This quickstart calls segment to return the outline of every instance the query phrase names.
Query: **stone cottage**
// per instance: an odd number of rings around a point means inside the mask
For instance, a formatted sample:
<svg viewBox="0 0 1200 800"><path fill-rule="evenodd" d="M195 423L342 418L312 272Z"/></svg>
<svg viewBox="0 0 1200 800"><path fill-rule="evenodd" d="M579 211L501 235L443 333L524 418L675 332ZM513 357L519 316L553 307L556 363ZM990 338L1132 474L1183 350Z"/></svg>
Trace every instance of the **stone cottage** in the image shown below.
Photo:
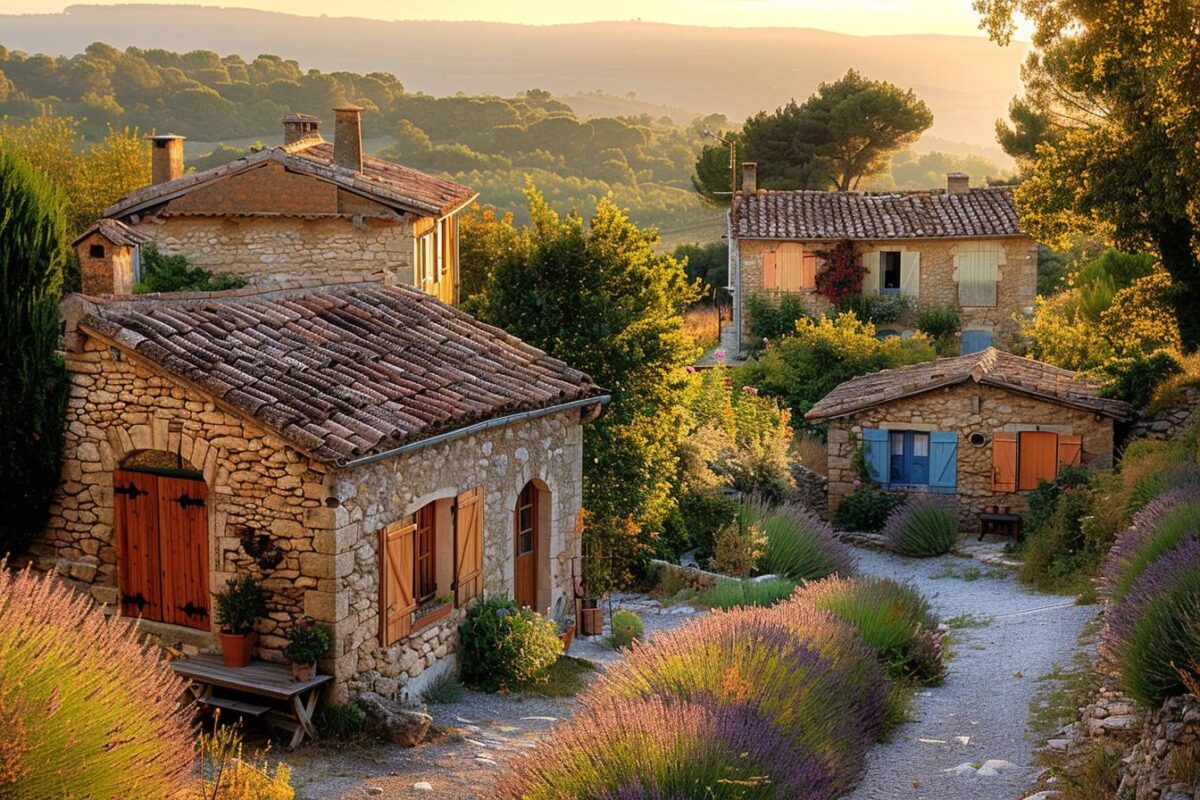
<svg viewBox="0 0 1200 800"><path fill-rule="evenodd" d="M1021 228L1009 187L971 188L966 174L949 174L946 190L888 192L884 193L758 190L755 163L744 163L742 187L734 196L729 219L730 284L734 304L732 345L736 355L751 344L748 300L756 295L774 304L787 295L798 297L812 314L830 310L830 302L817 293L818 276L827 269L826 254L847 241L864 269L862 294L873 296L892 296L904 301L904 311L894 321L877 325L879 335L909 335L916 329L919 310L940 307L957 310L961 323L961 353L977 352L990 346L1009 347L1017 332L1013 314L1032 309L1036 292L1037 244Z"/></svg>
<svg viewBox="0 0 1200 800"><path fill-rule="evenodd" d="M268 593L269 617L260 621L260 656L281 661L285 630L305 614L330 627L335 645L319 667L336 677L335 694L416 692L455 649L455 631L470 601L484 594L504 594L539 610L573 608L578 570L583 424L599 415L607 396L588 376L412 287L364 281L304 289L244 289L221 293L98 298L72 294L61 306L66 325L65 356L72 383L63 474L47 531L32 549L38 567L57 570L120 615L141 616L144 631L189 653L217 649L212 597L230 577L260 576Z"/></svg>
<svg viewBox="0 0 1200 800"><path fill-rule="evenodd" d="M1063 465L1082 465L1107 470L1114 465L1114 424L1132 419L1133 411L1126 402L1100 397L1098 386L1058 367L989 348L981 352L877 372L844 382L819 401L805 416L807 422L827 425L829 498L832 509L856 488L858 454L870 480L889 490L955 494L966 517L972 520L989 505L1008 506L1018 515L1028 509L1027 494L1043 480L1053 480Z"/></svg>
<svg viewBox="0 0 1200 800"><path fill-rule="evenodd" d="M152 136L152 184L127 195L105 211L104 219L77 242L85 294L127 293L140 274L136 248L151 243L160 253L184 255L191 266L244 277L250 286L281 288L330 283L344 277L381 279L416 287L451 304L458 302L458 216L477 196L470 188L362 153L360 109L354 105L335 108L335 136L332 144L321 137L318 118L301 113L283 118L283 145L258 151L214 169L184 174L183 137L174 135ZM120 247L133 247L134 258L126 258Z"/></svg>

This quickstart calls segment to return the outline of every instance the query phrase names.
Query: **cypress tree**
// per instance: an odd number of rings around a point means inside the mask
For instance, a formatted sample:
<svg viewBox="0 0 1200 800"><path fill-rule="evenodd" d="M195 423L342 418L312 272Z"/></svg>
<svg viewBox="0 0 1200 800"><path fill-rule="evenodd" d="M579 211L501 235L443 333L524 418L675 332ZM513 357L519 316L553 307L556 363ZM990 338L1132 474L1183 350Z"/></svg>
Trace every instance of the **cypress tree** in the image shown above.
<svg viewBox="0 0 1200 800"><path fill-rule="evenodd" d="M6 509L0 516L0 555L22 553L45 526L60 470L63 442L63 422L69 384L58 348L61 336L58 310L66 248L66 229L60 196L50 183L12 149L0 146L0 486L5 491Z"/></svg>

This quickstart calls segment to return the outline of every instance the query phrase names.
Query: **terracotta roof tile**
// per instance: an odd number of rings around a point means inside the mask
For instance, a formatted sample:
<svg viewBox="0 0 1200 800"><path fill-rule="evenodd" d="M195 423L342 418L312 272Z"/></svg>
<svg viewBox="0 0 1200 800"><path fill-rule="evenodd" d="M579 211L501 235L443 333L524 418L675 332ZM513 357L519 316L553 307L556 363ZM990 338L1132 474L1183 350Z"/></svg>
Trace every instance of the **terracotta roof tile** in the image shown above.
<svg viewBox="0 0 1200 800"><path fill-rule="evenodd" d="M72 246L76 245L81 241L95 233L99 233L111 242L115 244L129 247L147 244L152 241L150 237L131 228L118 220L110 219L100 219L72 241Z"/></svg>
<svg viewBox="0 0 1200 800"><path fill-rule="evenodd" d="M735 234L738 238L755 239L834 240L851 239L861 240L1012 236L1022 234L1011 190L1006 187L988 187L953 193L943 190L876 193L805 190L787 191L760 191L750 196L738 191L734 203Z"/></svg>
<svg viewBox="0 0 1200 800"><path fill-rule="evenodd" d="M253 293L238 291L223 297L153 296L86 301L80 324L158 365L256 419L294 445L323 461L341 463L489 419L604 395L589 376L499 330L410 287L361 283L312 289Z"/></svg>
<svg viewBox="0 0 1200 800"><path fill-rule="evenodd" d="M804 417L811 422L846 416L863 410L942 387L972 381L1123 419L1129 419L1134 411L1128 403L1100 396L1100 385L1081 377L1077 373L1034 360L1020 357L992 348L976 353L870 373L842 383L814 405Z"/></svg>

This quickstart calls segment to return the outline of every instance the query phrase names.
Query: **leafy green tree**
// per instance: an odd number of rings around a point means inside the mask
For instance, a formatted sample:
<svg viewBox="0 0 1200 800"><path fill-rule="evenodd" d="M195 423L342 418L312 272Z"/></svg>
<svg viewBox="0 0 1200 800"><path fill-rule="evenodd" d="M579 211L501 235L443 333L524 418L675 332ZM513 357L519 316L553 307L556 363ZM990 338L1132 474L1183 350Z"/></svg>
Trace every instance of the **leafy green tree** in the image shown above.
<svg viewBox="0 0 1200 800"><path fill-rule="evenodd" d="M60 197L47 178L39 174L13 148L0 144L0 243L0 478L11 500L0 524L0 553L22 553L45 526L51 500L58 482L63 442L63 423L69 383L58 351L60 335L57 307L66 252L66 228Z"/></svg>
<svg viewBox="0 0 1200 800"><path fill-rule="evenodd" d="M690 283L700 282L706 298L712 299L715 293L723 297L728 283L728 247L723 241L706 244L685 244L677 246L672 254L673 258L685 264L685 272Z"/></svg>
<svg viewBox="0 0 1200 800"><path fill-rule="evenodd" d="M481 207L477 202L469 212L459 217L459 244L460 298L466 309L472 310L477 301L473 299L486 289L491 280L495 266L505 259L521 251L524 239L513 223L513 214L497 215L494 209Z"/></svg>
<svg viewBox="0 0 1200 800"><path fill-rule="evenodd" d="M690 380L686 368L699 353L683 331L682 313L699 293L687 280L681 263L656 251L657 233L638 229L610 199L602 199L588 224L575 212L564 218L553 212L541 194L529 183L527 193L532 224L520 230L518 243L499 258L476 305L479 316L593 376L613 397L606 414L584 430L584 504L589 514L585 540L590 553L601 557L587 562L592 591L607 589L603 579L621 581L643 554L673 508L679 446L686 429L685 391Z"/></svg>
<svg viewBox="0 0 1200 800"><path fill-rule="evenodd" d="M1124 250L1154 252L1171 277L1172 299L1184 348L1190 352L1200 347L1200 273L1197 198L1200 193L1200 149L1196 145L1196 130L1200 129L1200 63L1191 56L1200 48L1200 9L1195 2L1136 3L1108 0L974 0L989 35L1004 45L1012 38L1017 13L1034 23L1033 50L1024 68L1025 96L1013 105L1012 126L1001 130L1001 143L1025 160L1026 176L1016 193L1024 224L1034 236L1053 245L1081 232L1100 233Z"/></svg>
<svg viewBox="0 0 1200 800"><path fill-rule="evenodd" d="M731 189L735 186L731 177L731 145L740 146L740 135L735 132L721 132L715 134L726 142L719 141L703 146L694 166L695 172L691 178L693 188L705 199L717 205L728 205ZM737 185L740 186L740 175L737 175ZM740 167L742 159L738 159L736 166Z"/></svg>

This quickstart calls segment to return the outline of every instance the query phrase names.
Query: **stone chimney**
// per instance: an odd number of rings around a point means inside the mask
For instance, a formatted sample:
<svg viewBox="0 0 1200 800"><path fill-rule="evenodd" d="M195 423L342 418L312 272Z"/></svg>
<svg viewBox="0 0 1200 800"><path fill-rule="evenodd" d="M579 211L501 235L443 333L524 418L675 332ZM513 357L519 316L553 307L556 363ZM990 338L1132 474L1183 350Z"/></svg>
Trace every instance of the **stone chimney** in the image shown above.
<svg viewBox="0 0 1200 800"><path fill-rule="evenodd" d="M969 192L970 188L968 175L964 173L956 172L947 174L947 191L951 194L961 194Z"/></svg>
<svg viewBox="0 0 1200 800"><path fill-rule="evenodd" d="M182 176L184 171L183 142L185 137L172 134L148 136L152 143L152 184L159 184L178 179Z"/></svg>
<svg viewBox="0 0 1200 800"><path fill-rule="evenodd" d="M320 119L312 115L300 113L294 113L284 117L281 121L284 131L283 145L289 145L310 137L319 137L319 129Z"/></svg>
<svg viewBox="0 0 1200 800"><path fill-rule="evenodd" d="M347 105L333 109L335 117L334 164L354 172L362 172L361 115L362 107Z"/></svg>
<svg viewBox="0 0 1200 800"><path fill-rule="evenodd" d="M746 194L756 194L757 190L757 166L756 162L743 162L742 167L742 191Z"/></svg>

